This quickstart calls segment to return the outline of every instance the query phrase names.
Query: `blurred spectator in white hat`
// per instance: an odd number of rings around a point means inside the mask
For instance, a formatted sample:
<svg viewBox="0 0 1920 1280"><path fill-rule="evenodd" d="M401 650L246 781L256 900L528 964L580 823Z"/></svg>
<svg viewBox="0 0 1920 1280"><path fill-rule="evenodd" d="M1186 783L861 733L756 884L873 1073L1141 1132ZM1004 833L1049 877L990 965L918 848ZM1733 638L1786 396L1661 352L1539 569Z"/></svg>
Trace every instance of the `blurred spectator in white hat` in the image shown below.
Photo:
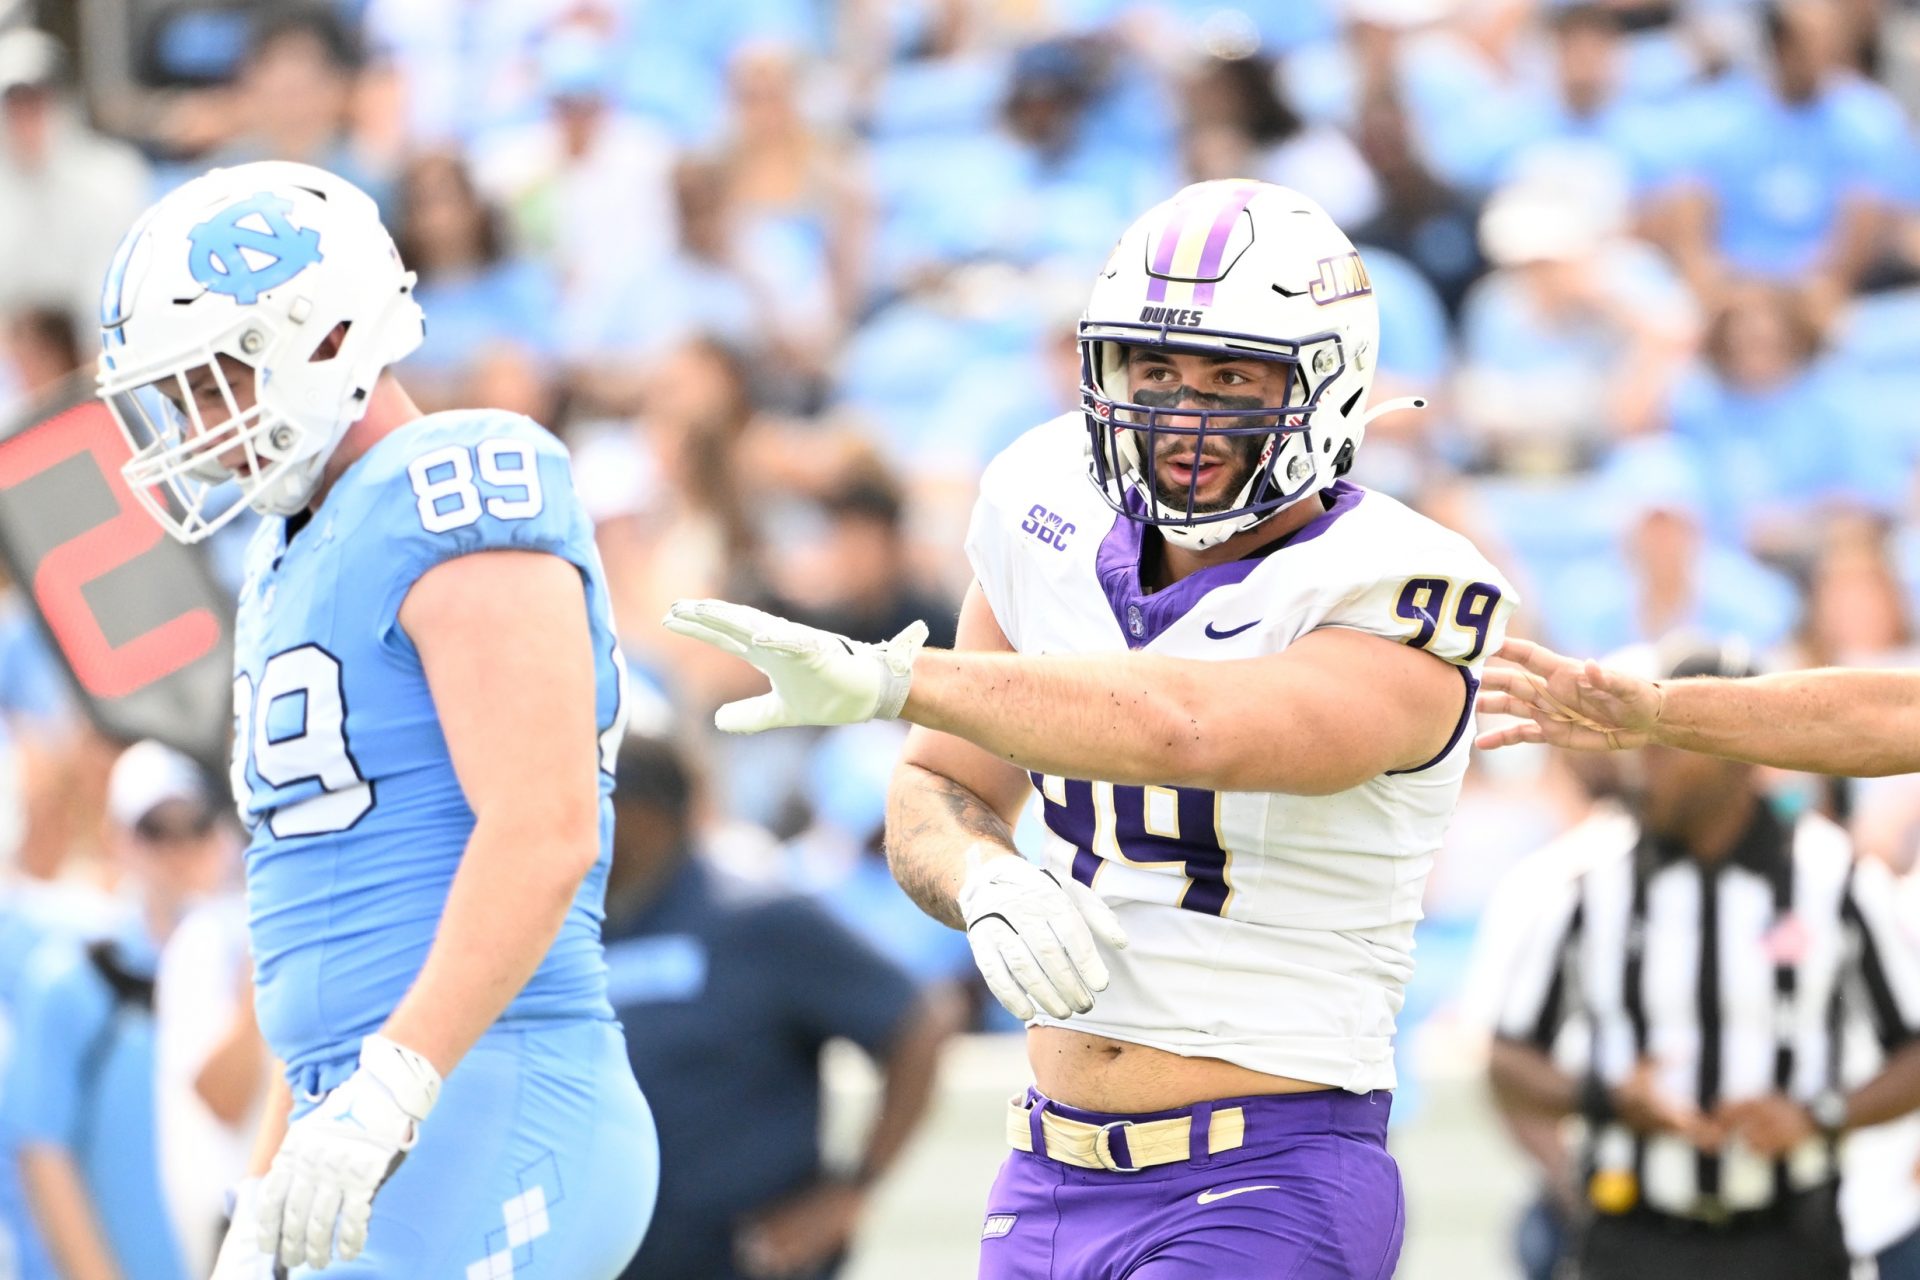
<svg viewBox="0 0 1920 1280"><path fill-rule="evenodd" d="M1712 536L1705 517L1705 487L1692 456L1669 439L1653 437L1621 448L1593 483L1620 518L1618 545L1543 579L1539 614L1555 642L1581 652L1604 653L1680 631L1738 637L1761 652L1785 642L1800 613L1799 594L1789 579Z"/></svg>
<svg viewBox="0 0 1920 1280"><path fill-rule="evenodd" d="M1625 238L1625 192L1617 185L1557 164L1524 177L1495 194L1480 218L1481 247L1497 268L1468 291L1461 318L1460 415L1482 458L1524 470L1560 470L1588 463L1619 436L1646 429L1691 346L1697 321L1684 285L1650 246Z"/></svg>
<svg viewBox="0 0 1920 1280"><path fill-rule="evenodd" d="M95 132L82 117L70 89L66 54L57 41L39 30L22 27L0 33L0 312L16 312L28 306L54 306L69 314L78 333L93 334L100 322L100 283L123 231L146 205L150 194L148 168L133 148Z"/></svg>
<svg viewBox="0 0 1920 1280"><path fill-rule="evenodd" d="M679 226L673 196L674 141L659 126L622 108L614 97L617 69L603 32L590 21L575 21L556 28L539 43L536 59L546 110L527 122L498 129L479 140L471 153L477 187L506 212L513 242L549 262L559 276L562 302L554 327L565 333L575 310L605 312L608 295L628 286L638 266L664 260L675 246ZM632 307L630 294L619 301Z"/></svg>
<svg viewBox="0 0 1920 1280"><path fill-rule="evenodd" d="M207 778L194 762L151 740L121 752L108 779L105 843L126 912L118 926L84 947L65 939L52 939L29 959L17 995L16 1042L0 1092L0 1124L17 1143L22 1185L40 1233L60 1275L115 1275L130 1280L183 1280L188 1273L165 1208L157 1136L154 988L159 952L186 910L231 882L237 869L234 840L223 828Z"/></svg>

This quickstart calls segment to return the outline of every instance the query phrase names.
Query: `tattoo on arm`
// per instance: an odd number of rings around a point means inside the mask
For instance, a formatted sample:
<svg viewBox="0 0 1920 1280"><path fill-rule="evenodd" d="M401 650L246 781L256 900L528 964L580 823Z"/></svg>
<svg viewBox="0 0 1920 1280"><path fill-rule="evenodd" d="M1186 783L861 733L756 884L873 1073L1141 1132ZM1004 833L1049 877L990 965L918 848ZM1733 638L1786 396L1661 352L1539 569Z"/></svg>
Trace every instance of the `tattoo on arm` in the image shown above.
<svg viewBox="0 0 1920 1280"><path fill-rule="evenodd" d="M1013 838L1009 826L979 794L950 778L930 770L918 769L911 784L896 786L888 818L886 848L892 874L909 897L929 915L956 930L966 926L954 900L954 888L964 871L959 862L966 848L979 840L1013 849Z"/></svg>

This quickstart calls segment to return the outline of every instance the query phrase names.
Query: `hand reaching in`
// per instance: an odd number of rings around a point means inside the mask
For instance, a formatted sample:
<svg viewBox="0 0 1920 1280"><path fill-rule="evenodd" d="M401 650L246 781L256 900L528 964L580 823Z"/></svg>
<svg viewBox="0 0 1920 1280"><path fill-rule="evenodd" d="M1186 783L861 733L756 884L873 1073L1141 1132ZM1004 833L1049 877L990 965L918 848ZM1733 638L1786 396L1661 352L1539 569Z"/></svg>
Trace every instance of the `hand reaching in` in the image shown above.
<svg viewBox="0 0 1920 1280"><path fill-rule="evenodd" d="M1496 656L1512 665L1488 666L1476 708L1482 713L1515 716L1519 723L1479 735L1475 746L1489 750L1526 741L1588 751L1622 750L1643 746L1652 740L1665 702L1660 685L1588 661L1573 660L1527 640L1509 639Z"/></svg>

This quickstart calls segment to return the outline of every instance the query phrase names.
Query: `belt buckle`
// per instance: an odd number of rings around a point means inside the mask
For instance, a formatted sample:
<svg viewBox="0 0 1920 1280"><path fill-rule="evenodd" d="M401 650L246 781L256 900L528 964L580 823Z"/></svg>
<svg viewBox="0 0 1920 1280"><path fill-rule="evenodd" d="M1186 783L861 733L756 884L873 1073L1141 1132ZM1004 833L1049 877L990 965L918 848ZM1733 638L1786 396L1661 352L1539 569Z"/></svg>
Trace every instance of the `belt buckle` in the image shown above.
<svg viewBox="0 0 1920 1280"><path fill-rule="evenodd" d="M1137 1173L1143 1171L1141 1166L1131 1164L1124 1166L1117 1163L1111 1151L1112 1132L1118 1129L1134 1127L1134 1121L1122 1119L1101 1124L1096 1131L1092 1145L1095 1160L1104 1170L1120 1173Z"/></svg>

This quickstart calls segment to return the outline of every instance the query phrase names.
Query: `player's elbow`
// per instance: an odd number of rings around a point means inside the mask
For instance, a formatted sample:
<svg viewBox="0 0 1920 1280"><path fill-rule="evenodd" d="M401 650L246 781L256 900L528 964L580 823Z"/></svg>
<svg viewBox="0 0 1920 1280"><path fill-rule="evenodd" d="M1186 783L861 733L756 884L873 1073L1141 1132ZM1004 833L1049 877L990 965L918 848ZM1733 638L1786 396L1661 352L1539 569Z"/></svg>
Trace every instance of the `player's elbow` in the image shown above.
<svg viewBox="0 0 1920 1280"><path fill-rule="evenodd" d="M1210 751L1201 752L1196 777L1186 784L1216 791L1259 792L1301 796L1330 796L1350 789L1379 774L1379 769L1347 767L1340 760L1314 759L1310 753L1247 740L1244 735L1222 734Z"/></svg>
<svg viewBox="0 0 1920 1280"><path fill-rule="evenodd" d="M532 864L537 874L551 881L558 892L570 895L601 857L600 815L596 789L594 796L535 805L505 806L479 815L478 827L491 833L501 848L540 851Z"/></svg>
<svg viewBox="0 0 1920 1280"><path fill-rule="evenodd" d="M1358 785L1380 771L1371 761L1347 760L1337 748L1329 749L1328 736L1301 727L1306 718L1285 706L1250 702L1243 691L1197 685L1182 695L1160 737L1168 743L1168 763L1173 767L1159 776L1184 785L1218 791L1265 792L1309 796L1333 795Z"/></svg>
<svg viewBox="0 0 1920 1280"><path fill-rule="evenodd" d="M586 878L601 858L602 848L597 808L590 814L578 814L557 825L551 837L555 872L557 877L570 891Z"/></svg>

